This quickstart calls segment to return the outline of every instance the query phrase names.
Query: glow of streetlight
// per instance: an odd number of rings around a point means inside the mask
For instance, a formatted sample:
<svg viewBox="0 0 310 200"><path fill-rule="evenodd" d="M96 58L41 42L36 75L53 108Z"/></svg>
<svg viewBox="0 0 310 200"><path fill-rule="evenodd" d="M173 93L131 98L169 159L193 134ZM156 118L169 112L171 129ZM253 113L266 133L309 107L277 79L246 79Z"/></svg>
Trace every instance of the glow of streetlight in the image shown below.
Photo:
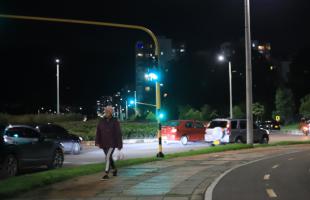
<svg viewBox="0 0 310 200"><path fill-rule="evenodd" d="M225 57L223 55L219 55L218 58L219 62L220 60L221 62L225 60Z"/></svg>
<svg viewBox="0 0 310 200"><path fill-rule="evenodd" d="M54 61L58 64L61 62L59 61L61 60L57 59Z"/></svg>

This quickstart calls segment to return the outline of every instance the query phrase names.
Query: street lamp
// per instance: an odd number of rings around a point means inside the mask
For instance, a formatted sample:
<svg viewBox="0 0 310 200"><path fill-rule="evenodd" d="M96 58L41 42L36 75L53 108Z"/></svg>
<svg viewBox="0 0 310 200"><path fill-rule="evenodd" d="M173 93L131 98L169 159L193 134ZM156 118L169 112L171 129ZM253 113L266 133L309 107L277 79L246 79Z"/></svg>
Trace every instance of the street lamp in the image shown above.
<svg viewBox="0 0 310 200"><path fill-rule="evenodd" d="M229 85L230 101L230 117L232 120L233 116L232 101L232 74L231 65L231 61L228 61L229 67ZM225 57L223 55L219 55L218 58L218 59L220 62L224 62L225 61Z"/></svg>
<svg viewBox="0 0 310 200"><path fill-rule="evenodd" d="M60 107L59 92L59 65L60 61L57 57L57 59L55 59L56 65L57 74L56 72L57 81L57 114L60 114Z"/></svg>
<svg viewBox="0 0 310 200"><path fill-rule="evenodd" d="M253 145L253 125L252 104L252 73L251 52L251 39L250 18L250 0L244 0L245 18L245 43L246 63L246 103L247 123L247 144Z"/></svg>

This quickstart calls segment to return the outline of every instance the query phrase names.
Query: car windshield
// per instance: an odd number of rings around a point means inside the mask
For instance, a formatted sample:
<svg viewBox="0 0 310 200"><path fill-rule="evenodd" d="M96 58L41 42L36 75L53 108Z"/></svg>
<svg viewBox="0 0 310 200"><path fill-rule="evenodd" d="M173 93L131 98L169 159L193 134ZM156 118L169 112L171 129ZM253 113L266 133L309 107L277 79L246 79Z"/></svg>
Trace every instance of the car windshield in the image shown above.
<svg viewBox="0 0 310 200"><path fill-rule="evenodd" d="M179 121L167 121L169 122L165 122L164 121L163 126L167 126L174 127L178 126L180 123Z"/></svg>
<svg viewBox="0 0 310 200"><path fill-rule="evenodd" d="M226 128L227 126L227 121L212 121L208 127L209 128L213 128L217 127Z"/></svg>

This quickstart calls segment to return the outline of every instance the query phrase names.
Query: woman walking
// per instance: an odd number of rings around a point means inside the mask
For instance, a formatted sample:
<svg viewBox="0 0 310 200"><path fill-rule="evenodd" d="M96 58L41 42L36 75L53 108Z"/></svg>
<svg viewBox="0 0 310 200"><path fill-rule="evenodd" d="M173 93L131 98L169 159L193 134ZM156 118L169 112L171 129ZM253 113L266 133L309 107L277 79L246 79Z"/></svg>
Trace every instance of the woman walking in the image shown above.
<svg viewBox="0 0 310 200"><path fill-rule="evenodd" d="M104 151L106 158L105 174L102 178L102 180L108 180L109 178L109 172L111 168L112 170L113 176L117 176L117 169L113 160L113 153L116 147L119 150L121 150L123 146L122 137L120 126L120 125L117 119L113 117L114 110L112 106L106 106L104 109L104 116L102 120L98 123L96 134L95 145L102 149Z"/></svg>

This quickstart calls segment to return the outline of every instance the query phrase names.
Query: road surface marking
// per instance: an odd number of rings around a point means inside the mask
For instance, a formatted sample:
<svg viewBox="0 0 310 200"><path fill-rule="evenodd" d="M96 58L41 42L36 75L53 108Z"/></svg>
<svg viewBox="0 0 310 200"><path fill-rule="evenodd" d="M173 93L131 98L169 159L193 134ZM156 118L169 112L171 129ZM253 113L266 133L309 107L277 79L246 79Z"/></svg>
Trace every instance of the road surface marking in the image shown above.
<svg viewBox="0 0 310 200"><path fill-rule="evenodd" d="M287 160L291 161L289 160L294 160L294 158L290 158Z"/></svg>
<svg viewBox="0 0 310 200"><path fill-rule="evenodd" d="M269 198L276 198L277 196L273 189L266 189L267 195L268 193Z"/></svg>
<svg viewBox="0 0 310 200"><path fill-rule="evenodd" d="M269 180L270 178L270 174L266 174L264 177L264 180Z"/></svg>
<svg viewBox="0 0 310 200"><path fill-rule="evenodd" d="M279 167L279 164L275 165L271 168L275 169Z"/></svg>

